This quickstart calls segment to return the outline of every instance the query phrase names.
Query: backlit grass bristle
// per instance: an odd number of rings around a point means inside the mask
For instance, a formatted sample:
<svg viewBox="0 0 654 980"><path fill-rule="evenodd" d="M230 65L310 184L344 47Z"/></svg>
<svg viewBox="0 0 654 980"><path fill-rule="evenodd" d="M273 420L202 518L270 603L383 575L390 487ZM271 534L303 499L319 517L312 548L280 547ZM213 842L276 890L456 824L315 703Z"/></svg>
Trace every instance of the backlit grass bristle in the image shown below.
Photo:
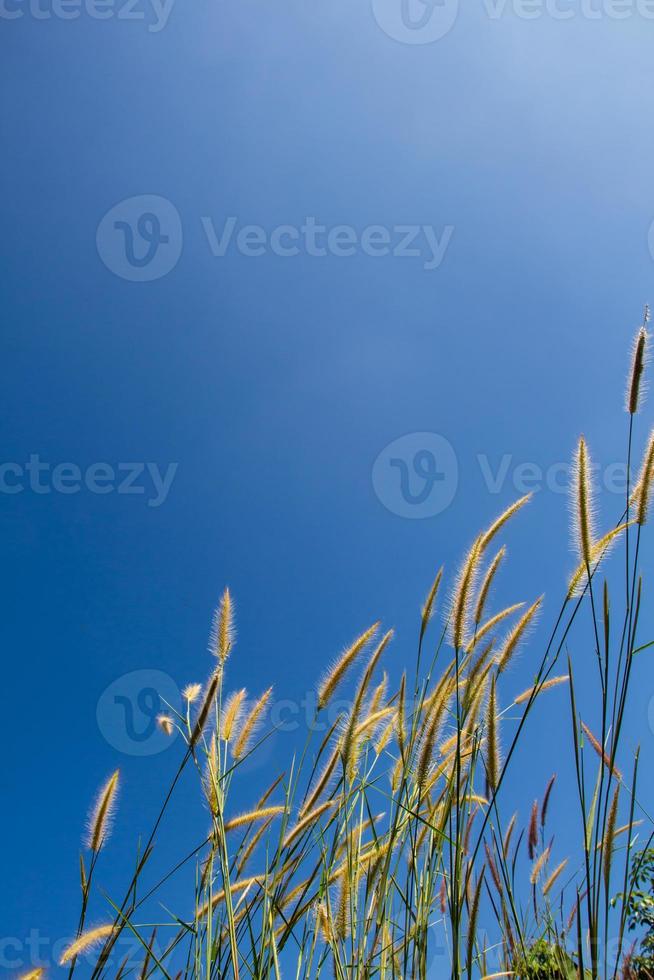
<svg viewBox="0 0 654 980"><path fill-rule="evenodd" d="M380 625L378 621L358 637L341 655L334 663L325 676L318 690L318 708L323 709L331 698L350 667L376 633Z"/></svg>
<svg viewBox="0 0 654 980"><path fill-rule="evenodd" d="M457 650L462 650L466 642L467 628L469 616L469 610L476 572L481 555L480 544L481 539L477 538L470 549L459 571L452 599L450 615L452 645Z"/></svg>
<svg viewBox="0 0 654 980"><path fill-rule="evenodd" d="M260 697L254 705L249 713L243 720L235 737L235 741L232 751L233 758L238 761L246 754L261 721L264 713L272 694L273 689L271 685Z"/></svg>
<svg viewBox="0 0 654 980"><path fill-rule="evenodd" d="M542 892L544 897L547 896L562 873L568 864L568 859L564 859L554 870L549 876L543 886Z"/></svg>
<svg viewBox="0 0 654 980"><path fill-rule="evenodd" d="M587 566L591 565L594 542L594 511L592 477L592 464L585 439L582 435L579 440L574 462L573 501L573 527L577 551L581 561Z"/></svg>
<svg viewBox="0 0 654 980"><path fill-rule="evenodd" d="M114 925L107 924L90 929L81 934L76 940L65 949L59 961L60 966L64 966L71 962L78 956L87 952L96 946L100 942L110 936L114 930Z"/></svg>
<svg viewBox="0 0 654 980"><path fill-rule="evenodd" d="M220 664L224 665L233 644L235 635L233 602L229 588L225 588L224 592L214 615L210 637L210 651L218 660Z"/></svg>
<svg viewBox="0 0 654 980"><path fill-rule="evenodd" d="M486 719L486 776L489 788L494 794L498 785L500 769L500 753L498 713L496 689L496 679L494 675L491 680Z"/></svg>
<svg viewBox="0 0 654 980"><path fill-rule="evenodd" d="M175 724L173 718L165 714L159 714L156 720L159 727L167 736L171 736L175 729Z"/></svg>
<svg viewBox="0 0 654 980"><path fill-rule="evenodd" d="M518 647L529 627L533 625L534 619L540 608L544 597L542 596L535 601L523 615L505 640L503 645L496 657L497 667L500 674L504 672L513 658Z"/></svg>
<svg viewBox="0 0 654 980"><path fill-rule="evenodd" d="M634 415L639 411L643 390L642 377L647 357L648 335L645 324L638 331L633 345L632 362L627 391L626 408L629 414Z"/></svg>
<svg viewBox="0 0 654 980"><path fill-rule="evenodd" d="M264 807L243 813L224 823L224 831L227 832L265 820L271 817L279 816L285 812L285 807L280 805L276 806Z"/></svg>
<svg viewBox="0 0 654 980"><path fill-rule="evenodd" d="M506 554L506 548L502 547L496 555L490 565L482 582L475 606L474 619L475 626L479 626L481 622L491 587L500 565Z"/></svg>
<svg viewBox="0 0 654 980"><path fill-rule="evenodd" d="M514 699L514 704L521 704L532 699L535 691L538 695L543 692L551 689L569 681L569 675L561 675L547 680L529 688L524 691Z"/></svg>
<svg viewBox="0 0 654 980"><path fill-rule="evenodd" d="M45 972L44 968L38 968L21 975L17 980L38 980L45 976Z"/></svg>
<svg viewBox="0 0 654 980"><path fill-rule="evenodd" d="M642 526L647 522L648 512L651 499L652 481L654 477L654 431L650 436L644 457L637 485L637 494L636 498L637 502L636 519L637 523Z"/></svg>
<svg viewBox="0 0 654 980"><path fill-rule="evenodd" d="M120 771L116 770L101 788L98 794L89 818L89 827L87 837L87 846L93 852L98 853L106 843L110 835L119 783Z"/></svg>
<svg viewBox="0 0 654 980"><path fill-rule="evenodd" d="M221 710L221 719L220 736L224 741L229 742L232 738L240 720L247 693L246 689L244 688L229 695Z"/></svg>

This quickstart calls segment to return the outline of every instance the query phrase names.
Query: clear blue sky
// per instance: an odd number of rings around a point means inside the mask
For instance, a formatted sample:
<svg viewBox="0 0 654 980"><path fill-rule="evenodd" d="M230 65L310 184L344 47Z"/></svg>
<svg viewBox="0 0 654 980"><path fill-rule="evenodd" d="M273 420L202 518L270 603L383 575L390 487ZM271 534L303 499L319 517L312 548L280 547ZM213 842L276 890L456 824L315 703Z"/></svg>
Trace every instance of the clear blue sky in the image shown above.
<svg viewBox="0 0 654 980"><path fill-rule="evenodd" d="M178 686L207 674L206 642L211 612L225 583L237 598L239 635L230 680L257 693L273 681L279 696L300 699L338 648L378 617L399 631L389 662L395 674L413 658L417 610L438 564L452 572L474 533L518 494L511 474L518 463L552 466L569 458L581 430L604 466L622 459L627 422L621 404L631 338L654 283L648 233L654 217L652 109L654 24L642 3L618 20L609 4L560 3L527 20L514 5L464 5L448 34L430 43L404 43L398 2L277 3L175 0L166 22L141 0L128 20L111 6L104 13L5 0L0 23L2 152L2 459L2 525L3 785L0 919L21 950L33 927L50 943L75 931L78 898L77 855L87 807L98 784L119 765L124 782L114 843L101 880L115 891L130 865L137 831L145 831L180 746L149 756L126 753L104 736L97 706L108 686L131 671L164 671ZM508 535L511 559L496 602L548 595L543 625L549 624L571 567L566 496L544 489ZM406 517L395 484L373 485L373 465L386 446L409 433L443 435L458 459L459 483L447 510L421 519ZM535 717L519 779L507 787L506 809L520 804L523 816L568 747L567 700L555 691L551 710ZM653 757L648 712L654 670L641 663L626 743L642 742L645 772ZM140 205L115 205L145 194L170 202L148 201L145 237L167 236L148 282L144 239L131 266L124 251ZM144 493L118 493L119 466L136 462L178 467L162 500L149 470L133 477ZM202 815L182 799L168 826L167 859L181 855L174 839L202 827ZM295 742L279 736L252 778L253 797ZM86 481L76 493L56 492L52 468L71 462ZM306 218L334 231L326 254L307 255ZM420 255L369 254L399 245L399 226L427 227L413 243ZM507 681L507 695L528 686L534 664L525 653ZM563 787L554 802L562 857L571 830ZM506 454L510 472L497 493L490 492L478 455L495 471ZM232 216L237 224L224 256L213 254L210 241ZM51 468L39 477L51 492L38 493L24 468L32 455ZM605 527L619 514L620 500L607 492L601 501ZM580 676L590 678L591 648L574 649ZM299 254L280 255L269 238L282 225L282 248L298 242ZM639 422L638 454L654 415L650 402ZM437 268L427 244L429 233L445 248ZM241 249L233 242L246 224L258 230ZM455 14L450 1L432 17Z"/></svg>

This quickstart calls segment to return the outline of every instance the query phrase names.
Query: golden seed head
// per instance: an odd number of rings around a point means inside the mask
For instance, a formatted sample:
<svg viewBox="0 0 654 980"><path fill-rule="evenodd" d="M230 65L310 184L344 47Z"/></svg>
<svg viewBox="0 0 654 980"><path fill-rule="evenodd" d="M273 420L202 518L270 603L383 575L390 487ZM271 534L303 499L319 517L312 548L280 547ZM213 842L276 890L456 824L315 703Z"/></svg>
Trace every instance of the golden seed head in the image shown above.
<svg viewBox="0 0 654 980"><path fill-rule="evenodd" d="M569 862L567 858L561 862L551 874L543 886L543 896L547 896L555 883Z"/></svg>
<svg viewBox="0 0 654 980"><path fill-rule="evenodd" d="M211 653L217 658L221 665L225 663L233 644L235 635L233 602L229 588L226 588L221 598L213 619L209 648Z"/></svg>
<svg viewBox="0 0 654 980"><path fill-rule="evenodd" d="M285 806L269 806L246 812L235 817L225 823L224 828L225 832L237 829L273 817L279 816L285 812Z"/></svg>
<svg viewBox="0 0 654 980"><path fill-rule="evenodd" d="M642 377L647 357L648 335L645 324L643 325L636 336L633 346L632 357L632 363L627 390L626 409L632 416L639 411L642 391ZM648 316L647 311L645 321L647 323Z"/></svg>
<svg viewBox="0 0 654 980"><path fill-rule="evenodd" d="M518 646L533 622L542 604L543 595L534 602L524 614L509 634L497 656L496 660L498 667L498 673L504 672L512 659Z"/></svg>
<svg viewBox="0 0 654 980"><path fill-rule="evenodd" d="M323 709L331 698L349 668L376 633L380 624L377 622L357 638L341 655L326 674L318 690L318 709Z"/></svg>
<svg viewBox="0 0 654 980"><path fill-rule="evenodd" d="M491 680L490 691L487 709L486 726L486 776L489 788L494 793L498 786L500 771L500 752L497 695L496 690L496 679L494 675Z"/></svg>
<svg viewBox="0 0 654 980"><path fill-rule="evenodd" d="M99 852L109 838L119 782L119 770L116 770L99 791L90 814L87 837L87 847L94 852Z"/></svg>
<svg viewBox="0 0 654 980"><path fill-rule="evenodd" d="M224 741L229 742L238 726L247 694L246 688L244 688L230 694L222 708L221 717L221 721L220 736Z"/></svg>
<svg viewBox="0 0 654 980"><path fill-rule="evenodd" d="M466 643L469 614L469 608L476 575L481 555L480 540L479 536L474 542L460 568L453 595L450 614L451 634L451 641L454 648L461 651Z"/></svg>
<svg viewBox="0 0 654 980"><path fill-rule="evenodd" d="M189 704L190 704L196 701L202 692L202 685L198 683L192 683L185 687L182 692L182 698Z"/></svg>
<svg viewBox="0 0 654 980"><path fill-rule="evenodd" d="M642 526L646 523L651 499L652 482L654 475L654 431L650 436L648 444L645 453L636 489L637 515L636 519L638 524Z"/></svg>
<svg viewBox="0 0 654 980"><path fill-rule="evenodd" d="M262 694L249 713L244 719L235 738L235 743L232 749L232 755L235 760L241 759L246 753L261 721L267 705L272 694L273 688L271 687Z"/></svg>
<svg viewBox="0 0 654 980"><path fill-rule="evenodd" d="M480 624L491 587L500 565L506 554L506 548L502 547L491 563L481 585L475 606L474 621L476 627Z"/></svg>
<svg viewBox="0 0 654 980"><path fill-rule="evenodd" d="M576 549L582 562L589 566L591 561L594 544L594 516L592 474L592 465L585 438L581 435L575 457L575 478L573 482L573 526L576 543Z"/></svg>
<svg viewBox="0 0 654 980"><path fill-rule="evenodd" d="M80 935L63 953L60 959L60 965L64 966L72 961L79 955L87 952L102 940L108 938L114 930L113 925L108 924L90 929Z"/></svg>
<svg viewBox="0 0 654 980"><path fill-rule="evenodd" d="M157 715L157 723L163 732L168 736L172 735L175 727L173 718L164 714Z"/></svg>

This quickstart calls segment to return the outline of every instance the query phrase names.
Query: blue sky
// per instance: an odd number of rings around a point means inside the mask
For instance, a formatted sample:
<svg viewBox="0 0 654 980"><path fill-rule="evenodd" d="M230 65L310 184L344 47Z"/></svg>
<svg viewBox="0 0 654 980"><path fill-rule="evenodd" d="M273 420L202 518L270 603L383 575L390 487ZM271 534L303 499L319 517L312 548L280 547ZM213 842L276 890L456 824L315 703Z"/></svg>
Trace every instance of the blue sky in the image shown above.
<svg viewBox="0 0 654 980"><path fill-rule="evenodd" d="M623 390L631 339L652 292L654 264L648 241L654 210L651 174L654 25L646 2L529 6L464 5L448 33L428 44L400 40L399 2L175 2L165 15L142 0L131 8L56 7L5 0L2 10L2 254L4 477L0 516L3 533L4 783L1 914L5 937L2 976L23 964L29 930L38 929L47 949L75 928L77 902L77 856L86 810L97 785L119 765L124 783L114 845L102 882L117 890L180 747L142 756L98 707L105 691L135 671L161 671L178 687L210 670L206 644L211 612L225 583L237 599L239 636L231 682L257 693L274 682L278 697L301 698L341 646L378 617L399 633L388 663L395 676L413 658L417 609L439 564L451 572L477 530L520 493L514 468L531 463L545 473L569 459L581 431L602 467L624 459ZM544 633L571 567L566 495L549 490L546 485L507 536L511 557L496 603L547 594ZM434 486L453 499L445 511L412 519L389 469L381 490L372 483L374 462L395 439L409 466L421 444L414 433L436 433L451 445L457 468ZM527 811L568 747L567 702L555 692L557 711L537 716L523 752L530 763L508 787L506 806ZM625 742L642 744L644 772L652 760L652 667L640 663ZM159 247L160 277L139 282L142 267L125 261L126 228L145 210L152 221L142 227ZM170 816L167 858L178 857L174 839L198 830L198 814L182 802ZM279 735L252 776L253 795L296 743ZM534 666L526 651L508 681L509 694L528 686ZM555 801L562 851L573 832L563 790ZM231 217L236 228L224 255L213 255L208 227L219 237ZM601 503L606 528L620 513L620 497L605 491ZM325 227L317 255L307 254L306 220ZM38 493L24 467L35 456L46 466ZM591 683L591 650L580 644L577 672ZM638 421L637 453L651 427L651 402ZM493 493L487 478L504 460L505 475ZM432 17L455 16L451 0Z"/></svg>

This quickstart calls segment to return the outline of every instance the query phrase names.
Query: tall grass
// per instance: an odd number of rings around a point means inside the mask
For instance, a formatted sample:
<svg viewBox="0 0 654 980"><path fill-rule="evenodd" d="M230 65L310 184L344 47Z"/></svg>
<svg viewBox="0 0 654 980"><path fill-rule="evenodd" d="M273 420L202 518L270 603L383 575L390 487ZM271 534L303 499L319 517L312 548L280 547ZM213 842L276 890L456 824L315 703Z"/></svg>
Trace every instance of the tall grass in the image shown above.
<svg viewBox="0 0 654 980"><path fill-rule="evenodd" d="M395 978L521 976L629 977L629 958L625 956L626 900L636 833L651 841L650 822L638 801L638 758L622 758L621 744L632 679L647 645L638 634L643 595L640 565L641 535L648 518L654 472L654 440L650 440L636 482L630 476L624 505L609 527L598 531L589 448L582 436L575 456L572 505L578 567L565 585L545 643L528 654L535 666L533 683L526 691L511 693L509 667L542 610L542 596L492 611L492 587L506 560L505 547L493 548L509 522L524 520L529 497L521 498L474 536L447 598L443 569L437 573L416 623L416 671L406 670L391 692L383 668L394 638L375 623L350 642L317 683L316 721L323 721L346 683L354 693L322 739L312 727L302 751L240 812L230 804L244 763L269 735L264 725L272 687L251 700L229 680L235 653L234 606L228 590L220 602L211 632L212 673L202 689L193 684L184 691L184 711L159 716L163 732L180 731L184 747L159 813L122 894L108 898L94 890L99 867L109 848L109 820L117 799L118 772L103 785L90 818L88 855L81 858L81 900L76 934L61 959L70 979L81 966L92 977L276 978ZM542 796L506 821L500 807L503 785L537 701L556 698L569 712L571 767L578 794L567 815L579 823L579 851L561 855L547 825L554 776ZM186 769L193 769L208 812L206 837L179 847L180 861L157 881L148 864L154 843L165 830L165 813ZM627 387L627 462L629 474L648 343L647 316L636 340ZM171 874L195 866L194 884L183 906L150 922L159 892ZM596 674L595 709L588 717L580 715L573 648L592 658ZM602 578L604 560L614 546L625 551L617 586ZM141 950L140 963L118 962L117 941L126 933ZM91 899L104 909L104 921L86 925ZM434 950L445 936L446 952Z"/></svg>

